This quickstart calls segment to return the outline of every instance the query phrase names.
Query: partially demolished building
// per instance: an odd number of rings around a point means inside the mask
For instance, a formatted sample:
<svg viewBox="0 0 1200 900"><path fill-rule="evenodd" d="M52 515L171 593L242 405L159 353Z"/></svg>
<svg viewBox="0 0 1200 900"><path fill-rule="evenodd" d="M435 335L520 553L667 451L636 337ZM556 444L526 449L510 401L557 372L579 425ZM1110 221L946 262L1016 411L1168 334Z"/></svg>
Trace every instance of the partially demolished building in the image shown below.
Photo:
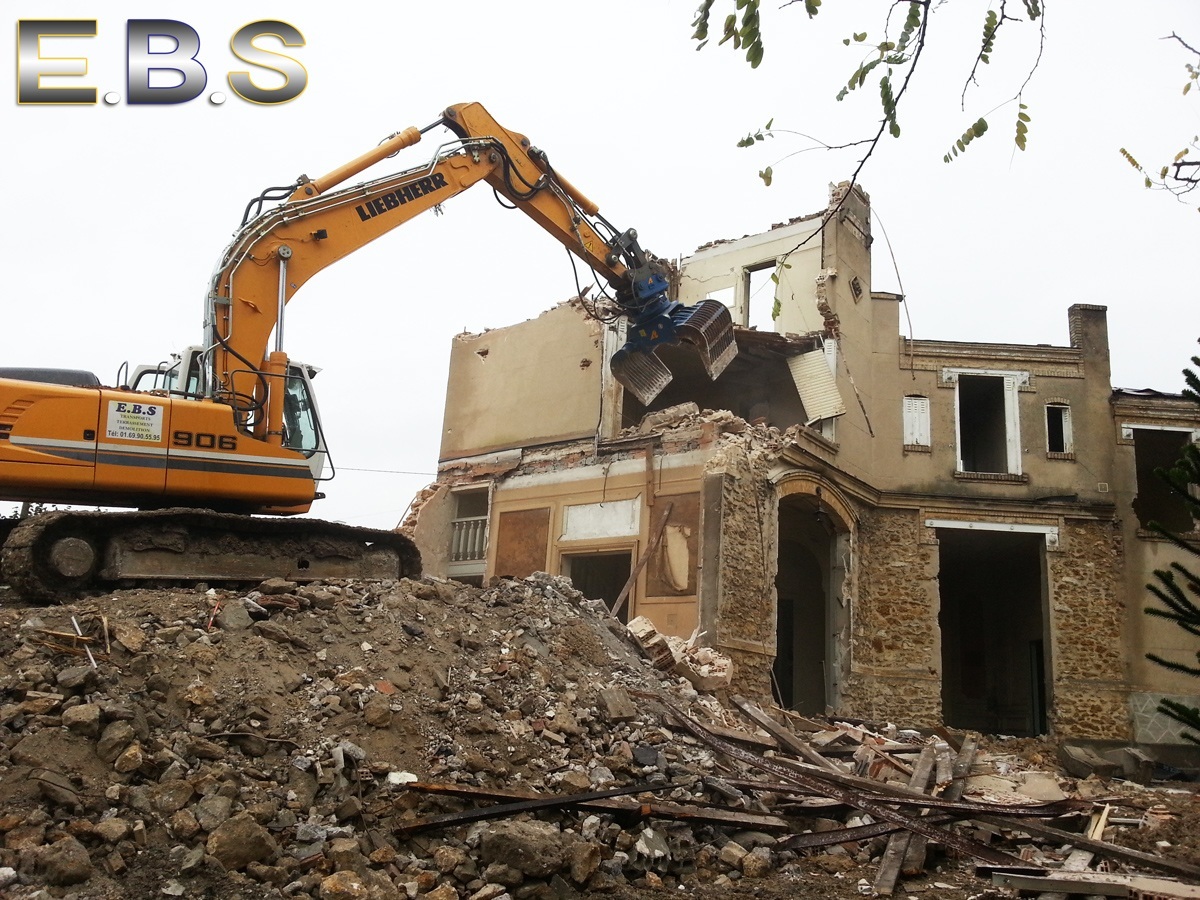
<svg viewBox="0 0 1200 900"><path fill-rule="evenodd" d="M900 335L900 295L872 291L869 198L859 188L834 190L829 209L742 239L712 243L680 262L677 295L686 303L713 296L728 303L738 324L738 357L715 383L689 355L661 353L675 380L648 408L613 381L605 363L623 339L616 329L590 318L577 298L525 323L454 339L438 481L419 498L407 523L421 547L427 571L475 582L542 571L569 575L584 593L617 604L619 617L646 616L664 634L693 635L733 658L734 688L797 710L999 733L1171 744L1179 735L1155 707L1163 695L1197 705L1195 682L1144 660L1147 652L1181 659L1195 653L1182 629L1143 614L1151 572L1184 554L1145 527L1151 519L1190 532L1192 519L1152 474L1200 436L1198 408L1176 395L1111 389L1105 307L1081 304L1069 307L1067 346L909 340Z"/></svg>

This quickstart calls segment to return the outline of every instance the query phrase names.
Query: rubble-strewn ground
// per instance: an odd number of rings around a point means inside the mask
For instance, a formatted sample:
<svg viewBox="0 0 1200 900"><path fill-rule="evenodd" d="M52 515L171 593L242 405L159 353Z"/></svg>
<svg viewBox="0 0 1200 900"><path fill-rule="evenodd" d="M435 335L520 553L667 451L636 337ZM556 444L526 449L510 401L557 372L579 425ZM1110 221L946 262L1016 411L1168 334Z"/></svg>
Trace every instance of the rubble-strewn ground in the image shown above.
<svg viewBox="0 0 1200 900"><path fill-rule="evenodd" d="M807 851L780 851L762 830L609 810L555 808L424 830L412 826L429 817L488 804L422 789L418 784L565 795L642 785L637 799L785 817L792 831L838 828L852 813L844 809L796 810L776 794L730 790L725 781L754 775L681 729L654 696L720 728L755 729L709 695L653 669L620 627L561 578L539 575L484 590L432 579L386 583L269 584L249 594L212 590L127 590L62 606L26 608L0 592L0 896L100 898L402 898L557 898L601 891L620 898L659 893L705 897L857 897L870 890L885 838ZM1122 798L1104 838L1200 865L1200 805L1194 795L1115 782L1081 792ZM993 890L962 860L934 852L928 874L901 880L897 896L941 899L989 896ZM1052 750L1033 742L990 744L974 770L1002 778L1031 768L1054 772ZM1061 861L1063 848L1018 834L996 836L997 845L1026 859ZM1081 785L1057 776L1051 782L1073 795Z"/></svg>

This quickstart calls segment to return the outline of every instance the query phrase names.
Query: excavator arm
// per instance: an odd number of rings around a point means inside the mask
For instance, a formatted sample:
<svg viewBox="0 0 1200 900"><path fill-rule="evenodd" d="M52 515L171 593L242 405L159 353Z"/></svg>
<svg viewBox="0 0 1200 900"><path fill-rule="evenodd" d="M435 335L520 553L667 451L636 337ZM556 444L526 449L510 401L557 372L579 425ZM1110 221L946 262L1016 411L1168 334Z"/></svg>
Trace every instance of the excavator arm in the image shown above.
<svg viewBox="0 0 1200 900"><path fill-rule="evenodd" d="M257 215L244 225L222 256L211 281L206 318L208 395L232 405L243 428L272 444L283 441L283 383L288 367L283 342L286 304L311 276L371 241L483 181L507 201L523 211L610 284L618 311L629 319L628 342L611 360L614 376L646 405L671 381L670 372L654 353L661 344L684 342L694 346L714 380L736 354L731 319L723 304L709 300L690 308L670 299L667 268L641 249L634 230L618 231L601 216L596 205L553 169L547 157L523 135L504 129L477 102L449 107L437 121L423 129L409 128L388 138L377 147L316 180L302 176L282 204ZM458 139L439 148L431 162L345 188L338 187L374 164L420 141L423 133L444 124Z"/></svg>

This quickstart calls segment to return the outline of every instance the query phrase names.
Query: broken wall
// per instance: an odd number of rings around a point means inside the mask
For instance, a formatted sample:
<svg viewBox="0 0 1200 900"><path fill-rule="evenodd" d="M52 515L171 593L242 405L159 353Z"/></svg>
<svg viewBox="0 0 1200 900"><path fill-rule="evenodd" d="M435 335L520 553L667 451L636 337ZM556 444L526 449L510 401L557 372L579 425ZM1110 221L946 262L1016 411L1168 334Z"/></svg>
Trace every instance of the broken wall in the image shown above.
<svg viewBox="0 0 1200 900"><path fill-rule="evenodd" d="M769 231L735 240L716 241L699 249L681 262L677 299L689 306L709 297L720 300L730 307L734 323L747 328L754 322L767 322L777 299L779 308L772 330L782 333L804 334L822 329L822 318L815 304L816 280L822 266L822 237L818 233L821 215L799 218L773 227ZM755 295L751 297L751 276L758 271L777 273L778 284L766 280ZM786 256L786 268L776 269L777 262Z"/></svg>
<svg viewBox="0 0 1200 900"><path fill-rule="evenodd" d="M575 439L595 434L599 412L601 373L606 363L601 352L601 323L587 317L580 303L573 301L559 305L533 320L509 327L456 336L452 345L440 455L443 461L500 450Z"/></svg>
<svg viewBox="0 0 1200 900"><path fill-rule="evenodd" d="M774 459L755 446L751 440L729 440L720 449L706 467L707 476L720 478L719 527L716 537L720 547L715 585L717 592L701 627L716 639L713 645L733 659L733 689L754 696L771 697L771 670L775 654L776 603L774 581L777 565L777 499L768 477Z"/></svg>
<svg viewBox="0 0 1200 900"><path fill-rule="evenodd" d="M1121 591L1127 599L1127 626L1130 637L1130 707L1136 739L1149 743L1180 743L1181 727L1157 710L1163 698L1200 708L1200 690L1194 677L1172 671L1147 659L1146 654L1195 665L1197 639L1169 620L1144 614L1147 607L1165 608L1146 588L1146 583L1158 583L1153 573L1178 564L1197 571L1196 557L1148 527L1147 517L1172 512L1162 507L1162 495L1149 510L1143 509L1141 494L1157 495L1161 488L1150 468L1173 463L1159 450L1157 459L1140 459L1136 436L1177 437L1179 445L1200 440L1200 407L1182 396L1146 390L1116 390L1111 407L1116 456L1113 472L1113 489L1120 508L1128 512L1120 518L1125 563ZM1200 548L1200 535L1193 521L1191 530L1179 529L1194 548ZM1190 517L1180 499L1173 515L1184 525Z"/></svg>

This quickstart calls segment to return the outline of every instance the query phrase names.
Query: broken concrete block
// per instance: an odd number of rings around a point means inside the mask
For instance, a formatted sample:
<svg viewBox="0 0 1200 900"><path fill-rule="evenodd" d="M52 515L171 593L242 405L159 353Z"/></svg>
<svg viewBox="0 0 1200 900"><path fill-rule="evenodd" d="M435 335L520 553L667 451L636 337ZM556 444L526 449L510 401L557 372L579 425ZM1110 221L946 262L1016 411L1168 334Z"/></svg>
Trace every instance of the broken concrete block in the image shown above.
<svg viewBox="0 0 1200 900"><path fill-rule="evenodd" d="M1148 785L1152 781L1155 764L1155 759L1141 749L1134 747L1121 747L1104 753L1104 757L1119 766L1122 775L1127 779L1143 785Z"/></svg>
<svg viewBox="0 0 1200 900"><path fill-rule="evenodd" d="M1059 746L1058 753L1059 759L1065 769L1072 775L1078 778L1086 778L1094 774L1098 777L1104 779L1112 777L1119 768L1118 764L1107 759L1087 747L1068 745L1064 744Z"/></svg>

